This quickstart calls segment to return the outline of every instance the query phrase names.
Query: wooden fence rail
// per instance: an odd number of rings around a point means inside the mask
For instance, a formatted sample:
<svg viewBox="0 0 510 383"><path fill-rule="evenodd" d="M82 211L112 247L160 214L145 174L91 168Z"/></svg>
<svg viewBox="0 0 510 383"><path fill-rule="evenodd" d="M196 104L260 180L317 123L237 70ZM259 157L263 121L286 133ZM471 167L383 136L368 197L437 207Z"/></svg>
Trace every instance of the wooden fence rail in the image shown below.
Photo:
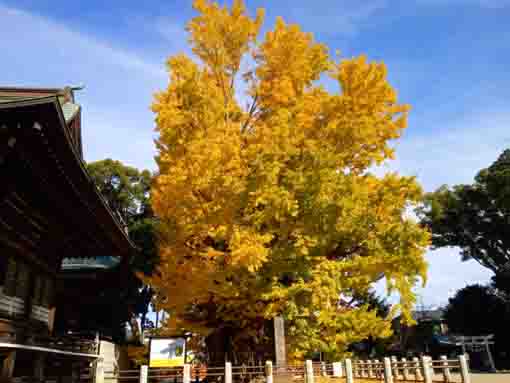
<svg viewBox="0 0 510 383"><path fill-rule="evenodd" d="M276 380L281 382L304 381L304 383L318 383L320 378L331 378L340 382L353 383L376 380L387 383L408 382L416 382L431 383L435 382L454 383L470 383L470 377L466 358L463 354L457 359L449 359L444 356L437 360L433 360L426 356L409 360L405 359L398 360L394 357L387 357L382 360L356 360L346 359L342 362L326 363L318 363L307 360L304 364L286 365L274 365L269 361L262 365L249 366L245 365L233 366L227 361L224 366L214 367L186 364L182 367L168 368L150 368L144 366L139 370L120 371L117 382L122 383L136 382L141 383L199 383L203 381L223 383L242 383L249 382L272 383Z"/></svg>

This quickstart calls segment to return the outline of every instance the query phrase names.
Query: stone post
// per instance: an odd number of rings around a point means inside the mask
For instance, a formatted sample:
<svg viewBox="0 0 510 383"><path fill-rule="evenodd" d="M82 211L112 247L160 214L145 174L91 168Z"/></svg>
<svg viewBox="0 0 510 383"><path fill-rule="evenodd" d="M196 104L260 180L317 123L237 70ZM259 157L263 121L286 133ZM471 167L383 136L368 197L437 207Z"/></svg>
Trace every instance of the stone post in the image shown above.
<svg viewBox="0 0 510 383"><path fill-rule="evenodd" d="M354 383L352 364L352 363L351 359L347 359L346 358L345 363L346 382L347 383Z"/></svg>
<svg viewBox="0 0 510 383"><path fill-rule="evenodd" d="M232 383L232 366L231 362L225 362L225 378L224 382L227 383Z"/></svg>
<svg viewBox="0 0 510 383"><path fill-rule="evenodd" d="M273 383L273 368L272 361L266 361L265 368L266 383Z"/></svg>
<svg viewBox="0 0 510 383"><path fill-rule="evenodd" d="M431 358L427 356L421 356L421 361L423 373L424 382L427 383L432 383L433 378L433 374L432 363Z"/></svg>
<svg viewBox="0 0 510 383"><path fill-rule="evenodd" d="M142 365L140 369L139 382L140 383L147 383L148 381L148 366L146 365ZM96 383L98 383L97 381L96 379ZM104 377L103 380L104 382Z"/></svg>
<svg viewBox="0 0 510 383"><path fill-rule="evenodd" d="M334 362L333 365L333 377L337 377L338 378L343 377L343 373L342 364L341 362Z"/></svg>
<svg viewBox="0 0 510 383"><path fill-rule="evenodd" d="M459 356L460 367L461 371L462 383L469 383L471 382L470 379L469 367L467 361L465 353L464 355Z"/></svg>
<svg viewBox="0 0 510 383"><path fill-rule="evenodd" d="M393 383L393 379L391 362L390 358L386 357L384 359L384 379L385 383Z"/></svg>
<svg viewBox="0 0 510 383"><path fill-rule="evenodd" d="M413 357L413 367L415 378L416 381L421 380L423 379L420 366L419 360L417 357Z"/></svg>
<svg viewBox="0 0 510 383"><path fill-rule="evenodd" d="M408 363L406 358L402 358L401 360L403 365L403 379L406 381L410 381L411 379L409 371Z"/></svg>
<svg viewBox="0 0 510 383"><path fill-rule="evenodd" d="M325 377L327 376L326 362L325 364L325 362L321 362L321 375Z"/></svg>
<svg viewBox="0 0 510 383"><path fill-rule="evenodd" d="M314 376L313 365L312 360L306 360L305 365L305 383L313 383L314 381Z"/></svg>
<svg viewBox="0 0 510 383"><path fill-rule="evenodd" d="M286 365L286 350L285 329L285 325L284 320L282 316L278 316L273 319L274 329L274 337L275 357L276 367L282 367Z"/></svg>
<svg viewBox="0 0 510 383"><path fill-rule="evenodd" d="M442 369L444 380L444 382L448 383L452 381L450 369L448 366L448 361L447 356L443 355L444 356L440 356L440 358L442 362Z"/></svg>

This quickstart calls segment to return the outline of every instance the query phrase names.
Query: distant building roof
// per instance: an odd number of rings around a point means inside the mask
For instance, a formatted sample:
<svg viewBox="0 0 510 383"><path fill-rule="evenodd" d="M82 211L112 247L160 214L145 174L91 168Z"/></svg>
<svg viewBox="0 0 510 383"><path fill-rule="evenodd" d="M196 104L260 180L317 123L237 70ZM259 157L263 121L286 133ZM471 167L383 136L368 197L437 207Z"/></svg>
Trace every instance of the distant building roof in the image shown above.
<svg viewBox="0 0 510 383"><path fill-rule="evenodd" d="M413 319L417 322L430 321L442 321L444 318L444 309L438 308L440 309L422 310L415 310L411 312L411 315ZM400 315L395 318L394 317L394 321L400 321L401 317L401 315Z"/></svg>
<svg viewBox="0 0 510 383"><path fill-rule="evenodd" d="M75 258L93 258L112 255L128 259L136 250L116 212L112 211L87 172L81 150L81 129L80 106L74 103L73 87L44 89L0 87L0 128L3 140L10 138L11 144L0 146L0 157L3 161L0 176L0 184L16 185L5 192L4 199L10 203L1 206L0 216L7 223L12 237L0 238L0 246L7 240L11 246L26 246L34 257L45 256L51 252L40 249L59 249L60 258L62 254ZM107 261L93 262L89 265L97 268L109 266ZM76 262L68 261L68 267L78 267ZM61 263L56 258L55 263Z"/></svg>
<svg viewBox="0 0 510 383"><path fill-rule="evenodd" d="M0 103L2 103L41 98L51 96L57 96L63 112L66 123L69 123L76 115L80 109L80 106L74 102L74 90L82 89L82 87L45 88L34 88L12 87L0 87Z"/></svg>
<svg viewBox="0 0 510 383"><path fill-rule="evenodd" d="M412 312L412 316L414 320L419 321L432 321L430 320L438 321L443 320L444 314L444 309L435 309L431 310L416 310Z"/></svg>
<svg viewBox="0 0 510 383"><path fill-rule="evenodd" d="M72 257L64 258L62 262L62 271L80 270L105 269L109 269L119 265L120 261L119 257L109 256L99 256L101 257L87 258L76 258Z"/></svg>

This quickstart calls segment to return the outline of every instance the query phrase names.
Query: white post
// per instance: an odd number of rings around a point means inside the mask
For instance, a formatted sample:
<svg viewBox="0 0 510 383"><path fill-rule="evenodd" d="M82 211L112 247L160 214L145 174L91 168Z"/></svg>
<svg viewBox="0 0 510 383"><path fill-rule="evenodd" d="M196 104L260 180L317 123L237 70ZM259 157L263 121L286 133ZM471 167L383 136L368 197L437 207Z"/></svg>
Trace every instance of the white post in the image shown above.
<svg viewBox="0 0 510 383"><path fill-rule="evenodd" d="M325 362L321 362L321 373L323 377L327 376L326 362L325 364Z"/></svg>
<svg viewBox="0 0 510 383"><path fill-rule="evenodd" d="M398 360L396 356L391 356L391 358L392 372L395 380L398 380L399 376L399 371L397 363L398 363Z"/></svg>
<svg viewBox="0 0 510 383"><path fill-rule="evenodd" d="M148 366L146 365L142 365L140 369L139 382L140 383L147 383L148 381ZM97 381L95 382L97 383Z"/></svg>
<svg viewBox="0 0 510 383"><path fill-rule="evenodd" d="M343 376L342 362L334 362L333 365L333 377L335 377L339 378Z"/></svg>
<svg viewBox="0 0 510 383"><path fill-rule="evenodd" d="M485 342L486 352L488 356L491 367L492 372L496 372L497 371L495 366L494 359L493 359L489 344L489 338L487 337L485 337Z"/></svg>
<svg viewBox="0 0 510 383"><path fill-rule="evenodd" d="M432 383L433 373L432 367L431 364L431 358L427 356L422 356L421 359L424 381L426 383Z"/></svg>
<svg viewBox="0 0 510 383"><path fill-rule="evenodd" d="M392 373L391 362L390 358L386 357L384 359L384 379L385 383L393 383L393 377Z"/></svg>
<svg viewBox="0 0 510 383"><path fill-rule="evenodd" d="M183 383L190 383L191 381L191 368L190 364L184 364L183 369Z"/></svg>
<svg viewBox="0 0 510 383"><path fill-rule="evenodd" d="M421 380L423 379L420 367L419 359L417 357L413 357L413 361L414 369L415 380Z"/></svg>
<svg viewBox="0 0 510 383"><path fill-rule="evenodd" d="M372 362L375 364L374 373L375 371L375 377L379 379L380 379L381 376L379 363L380 363L378 359L376 359Z"/></svg>
<svg viewBox="0 0 510 383"><path fill-rule="evenodd" d="M373 374L372 361L370 360L367 361L368 369L367 374L369 378L373 378L374 377Z"/></svg>
<svg viewBox="0 0 510 383"><path fill-rule="evenodd" d="M314 378L313 365L312 360L306 360L305 365L305 382L308 383L312 383L314 382Z"/></svg>
<svg viewBox="0 0 510 383"><path fill-rule="evenodd" d="M466 357L466 355L463 355L459 356L459 359L461 370L462 383L470 383L470 379L469 368Z"/></svg>
<svg viewBox="0 0 510 383"><path fill-rule="evenodd" d="M225 383L232 383L232 366L231 362L225 362Z"/></svg>
<svg viewBox="0 0 510 383"><path fill-rule="evenodd" d="M406 381L410 381L411 379L409 372L408 363L406 358L402 358L401 360L403 365L403 379Z"/></svg>
<svg viewBox="0 0 510 383"><path fill-rule="evenodd" d="M451 382L452 381L451 377L450 368L448 367L448 363L447 356L443 355L439 358L443 361L442 366L444 381L447 383Z"/></svg>
<svg viewBox="0 0 510 383"><path fill-rule="evenodd" d="M104 375L104 367L102 359L99 359L96 364L95 367L95 383L103 383L105 382Z"/></svg>
<svg viewBox="0 0 510 383"><path fill-rule="evenodd" d="M272 361L266 361L265 370L266 379L266 383L273 383L273 368Z"/></svg>
<svg viewBox="0 0 510 383"><path fill-rule="evenodd" d="M347 359L346 358L345 363L346 382L347 383L354 383L353 372L352 367L352 363L351 359Z"/></svg>

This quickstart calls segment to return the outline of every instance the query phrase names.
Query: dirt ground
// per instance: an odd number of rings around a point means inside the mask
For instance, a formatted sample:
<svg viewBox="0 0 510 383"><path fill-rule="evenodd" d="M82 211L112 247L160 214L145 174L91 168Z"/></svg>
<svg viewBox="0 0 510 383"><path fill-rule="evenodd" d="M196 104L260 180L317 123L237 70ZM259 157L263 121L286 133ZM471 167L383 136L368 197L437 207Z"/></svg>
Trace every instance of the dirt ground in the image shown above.
<svg viewBox="0 0 510 383"><path fill-rule="evenodd" d="M510 373L471 373L471 383L510 383ZM366 380L368 379L363 380L355 378L353 383L374 383L379 382L374 379ZM462 381L460 375L454 374L452 377L452 383L461 383ZM434 382L444 382L442 376L438 375L434 377ZM402 381L395 381L395 383L399 383ZM408 382L410 383L414 381Z"/></svg>
<svg viewBox="0 0 510 383"><path fill-rule="evenodd" d="M471 383L510 383L510 373L497 373L495 374L471 374Z"/></svg>

